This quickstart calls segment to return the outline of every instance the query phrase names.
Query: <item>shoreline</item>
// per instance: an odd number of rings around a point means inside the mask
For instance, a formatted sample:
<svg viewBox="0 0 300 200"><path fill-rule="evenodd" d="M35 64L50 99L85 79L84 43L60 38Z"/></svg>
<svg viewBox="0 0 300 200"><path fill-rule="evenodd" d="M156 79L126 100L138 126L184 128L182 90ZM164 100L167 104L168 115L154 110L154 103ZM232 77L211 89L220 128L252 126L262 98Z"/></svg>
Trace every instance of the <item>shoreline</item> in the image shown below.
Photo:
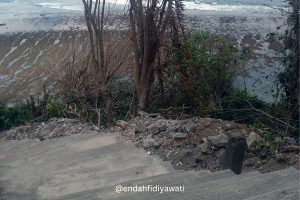
<svg viewBox="0 0 300 200"><path fill-rule="evenodd" d="M0 92L5 96L12 96L11 90L14 90L13 94L18 96L24 94L32 94L34 90L39 91L38 87L42 85L48 78L41 69L49 70L58 67L59 63L67 55L70 48L67 43L73 38L82 37L75 33L85 30L84 19L82 13L77 11L73 13L40 14L37 18L16 19L11 19L11 23L6 24L7 31L3 31L5 26L0 26L0 46L2 46L2 54L0 51ZM265 14L260 16L256 16L252 14L242 15L242 13L216 12L204 11L206 12L197 12L194 10L187 10L186 23L187 30L206 30L227 36L235 40L239 46L246 45L251 47L255 56L244 65L247 72L247 77L237 77L235 85L240 89L249 88L249 92L257 95L263 99L269 102L273 101L273 96L276 91L276 87L275 83L277 74L281 69L281 61L277 52L282 45L278 43L274 43L265 36L272 31L276 31L276 27L283 24L285 20L281 15L271 16ZM62 55L54 56L55 48L62 52ZM30 58L24 57L23 51L30 52ZM39 45L34 45L37 41L41 41ZM52 65L48 64L50 59L52 59ZM27 59L38 61L33 63ZM259 80L264 80L262 85ZM25 85L31 88L24 88ZM76 42L82 41L82 38ZM70 39L68 35L72 35ZM58 64L54 64L57 60ZM22 24L22 26L17 25Z"/></svg>
<svg viewBox="0 0 300 200"><path fill-rule="evenodd" d="M24 14L16 14L11 13L5 14L0 14L0 34L7 34L19 32L33 32L38 31L61 30L66 30L70 28L77 27L81 28L86 25L84 23L84 18L83 11L73 10L63 10L50 8L44 9L45 12L30 13ZM253 18L274 19L278 19L283 18L280 12L260 13L246 11L242 12L234 11L236 12L222 11L213 11L205 10L189 9L184 11L185 16L187 19L198 18L217 18L224 17L226 18L231 17L239 19L240 18Z"/></svg>

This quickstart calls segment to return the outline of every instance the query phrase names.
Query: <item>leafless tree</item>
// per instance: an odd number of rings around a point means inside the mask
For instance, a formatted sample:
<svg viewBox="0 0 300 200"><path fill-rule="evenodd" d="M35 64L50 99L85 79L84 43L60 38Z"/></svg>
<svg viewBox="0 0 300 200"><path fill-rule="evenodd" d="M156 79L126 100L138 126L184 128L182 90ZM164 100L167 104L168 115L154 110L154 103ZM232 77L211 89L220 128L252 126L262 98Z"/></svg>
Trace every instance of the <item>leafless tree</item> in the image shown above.
<svg viewBox="0 0 300 200"><path fill-rule="evenodd" d="M91 74L94 74L93 78L97 87L97 92L104 101L107 113L108 123L112 125L113 119L113 105L111 93L109 87L113 77L117 74L118 70L127 62L129 56L128 43L129 40L126 32L119 30L119 26L124 18L114 14L105 0L98 0L94 1L90 0L82 0L84 7L84 12L90 43L89 65L92 66L88 69Z"/></svg>
<svg viewBox="0 0 300 200"><path fill-rule="evenodd" d="M151 91L154 80L154 72L156 60L163 42L165 41L165 34L172 26L173 22L179 22L184 19L182 14L183 6L181 0L164 0L160 1L156 0L129 0L130 5L129 10L130 27L131 37L135 58L135 79L139 103L139 109L142 110L146 109L151 96ZM176 31L180 31L178 28Z"/></svg>

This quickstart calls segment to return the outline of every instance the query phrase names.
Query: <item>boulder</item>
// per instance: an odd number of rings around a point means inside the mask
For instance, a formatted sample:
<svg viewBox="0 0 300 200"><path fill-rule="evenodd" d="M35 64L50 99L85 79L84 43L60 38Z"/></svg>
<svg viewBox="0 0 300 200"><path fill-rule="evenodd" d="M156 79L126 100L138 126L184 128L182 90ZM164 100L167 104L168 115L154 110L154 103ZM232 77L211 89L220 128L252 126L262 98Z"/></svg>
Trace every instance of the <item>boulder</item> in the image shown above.
<svg viewBox="0 0 300 200"><path fill-rule="evenodd" d="M218 134L220 135L213 136L209 136L208 139L210 141L211 145L212 145L219 148L221 147L225 147L228 142L229 139L227 135L225 134Z"/></svg>

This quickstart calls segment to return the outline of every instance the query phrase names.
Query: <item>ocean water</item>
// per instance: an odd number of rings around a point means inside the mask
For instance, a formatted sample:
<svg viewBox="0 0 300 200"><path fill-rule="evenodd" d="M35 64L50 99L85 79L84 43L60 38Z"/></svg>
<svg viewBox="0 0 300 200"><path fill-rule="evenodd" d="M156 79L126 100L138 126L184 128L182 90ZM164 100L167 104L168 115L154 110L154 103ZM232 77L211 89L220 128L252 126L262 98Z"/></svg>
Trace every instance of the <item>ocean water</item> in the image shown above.
<svg viewBox="0 0 300 200"><path fill-rule="evenodd" d="M185 0L184 3L186 9L191 9L211 11L223 11L246 12L266 12L277 11L272 8L282 8L287 4L282 0L226 0ZM81 0L18 0L0 0L0 13L5 13L6 11L1 8L6 8L7 12L24 13L40 12L44 8L56 9L63 10L82 11L83 8ZM107 2L118 5L122 7L128 3L128 0L107 0ZM11 10L16 9L13 11Z"/></svg>

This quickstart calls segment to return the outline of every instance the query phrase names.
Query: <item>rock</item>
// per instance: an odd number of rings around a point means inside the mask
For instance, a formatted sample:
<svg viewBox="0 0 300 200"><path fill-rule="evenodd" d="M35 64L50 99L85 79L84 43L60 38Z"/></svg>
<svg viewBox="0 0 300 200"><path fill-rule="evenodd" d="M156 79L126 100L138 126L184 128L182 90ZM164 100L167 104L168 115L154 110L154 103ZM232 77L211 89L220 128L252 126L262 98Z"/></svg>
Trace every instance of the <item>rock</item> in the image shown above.
<svg viewBox="0 0 300 200"><path fill-rule="evenodd" d="M220 134L216 136L209 136L208 139L212 145L219 148L220 147L225 147L228 142L228 138L229 139L227 135L225 134Z"/></svg>
<svg viewBox="0 0 300 200"><path fill-rule="evenodd" d="M256 164L260 162L260 159L257 157L254 157L250 158L244 161L244 166L249 167L255 166Z"/></svg>
<svg viewBox="0 0 300 200"><path fill-rule="evenodd" d="M113 132L118 132L123 130L121 127L117 126L113 126L109 129Z"/></svg>
<svg viewBox="0 0 300 200"><path fill-rule="evenodd" d="M167 130L167 128L166 124L163 124L158 127L161 133L162 132L163 132Z"/></svg>
<svg viewBox="0 0 300 200"><path fill-rule="evenodd" d="M158 149L160 147L160 143L156 141L153 143L153 147L156 149Z"/></svg>
<svg viewBox="0 0 300 200"><path fill-rule="evenodd" d="M174 156L174 151L168 151L165 157L168 161L169 160Z"/></svg>
<svg viewBox="0 0 300 200"><path fill-rule="evenodd" d="M174 140L175 139L184 139L189 135L187 133L181 132L177 132L175 133L171 133L171 134Z"/></svg>
<svg viewBox="0 0 300 200"><path fill-rule="evenodd" d="M138 124L137 122L135 129L135 133L142 133L146 131L146 127L144 123L139 122Z"/></svg>
<svg viewBox="0 0 300 200"><path fill-rule="evenodd" d="M138 111L138 116L140 116L145 117L149 115L147 112L143 111Z"/></svg>
<svg viewBox="0 0 300 200"><path fill-rule="evenodd" d="M251 132L247 138L246 137L247 146L249 147L256 141L263 141L263 138L254 132Z"/></svg>
<svg viewBox="0 0 300 200"><path fill-rule="evenodd" d="M299 146L290 145L285 147L280 151L283 152L299 152L300 148Z"/></svg>
<svg viewBox="0 0 300 200"><path fill-rule="evenodd" d="M235 131L234 132L230 132L229 135L229 137L243 137L244 135L244 133Z"/></svg>
<svg viewBox="0 0 300 200"><path fill-rule="evenodd" d="M192 122L194 121L189 120L187 121L186 122L181 128L181 131L188 133L192 131L197 127L196 123Z"/></svg>
<svg viewBox="0 0 300 200"><path fill-rule="evenodd" d="M147 115L152 118L156 118L161 116L160 113L152 113Z"/></svg>
<svg viewBox="0 0 300 200"><path fill-rule="evenodd" d="M182 161L187 159L188 158L192 155L192 152L188 150L182 149L184 150L181 150L174 155L172 160L176 162L178 161Z"/></svg>
<svg viewBox="0 0 300 200"><path fill-rule="evenodd" d="M122 120L118 120L116 123L117 127L118 126L124 130L126 127L128 123L126 121Z"/></svg>
<svg viewBox="0 0 300 200"><path fill-rule="evenodd" d="M77 119L70 119L66 118L62 120L66 123L69 123L74 124L79 123L79 120Z"/></svg>
<svg viewBox="0 0 300 200"><path fill-rule="evenodd" d="M143 142L143 147L145 148L149 148L154 144L155 140L152 138L148 138L150 139L145 139Z"/></svg>
<svg viewBox="0 0 300 200"><path fill-rule="evenodd" d="M147 128L151 134L158 134L160 131L159 127L155 124L152 124L147 127Z"/></svg>
<svg viewBox="0 0 300 200"><path fill-rule="evenodd" d="M171 144L173 141L173 139L168 138L163 140L162 141L161 145L166 146L172 145Z"/></svg>
<svg viewBox="0 0 300 200"><path fill-rule="evenodd" d="M223 148L219 149L216 153L216 157L220 157L224 155L225 154L225 150L226 149Z"/></svg>
<svg viewBox="0 0 300 200"><path fill-rule="evenodd" d="M232 124L226 123L225 126L225 131L232 129Z"/></svg>
<svg viewBox="0 0 300 200"><path fill-rule="evenodd" d="M203 154L208 154L209 152L209 147L208 142L205 142L201 144L200 143L199 147L198 147Z"/></svg>
<svg viewBox="0 0 300 200"><path fill-rule="evenodd" d="M277 154L275 158L277 161L277 162L282 163L288 163L288 158L282 154Z"/></svg>
<svg viewBox="0 0 300 200"><path fill-rule="evenodd" d="M195 155L194 158L194 162L197 164L201 163L202 161L206 160L206 158L203 154L199 153Z"/></svg>
<svg viewBox="0 0 300 200"><path fill-rule="evenodd" d="M148 134L146 137L146 139L149 139L153 137L153 135L152 134Z"/></svg>
<svg viewBox="0 0 300 200"><path fill-rule="evenodd" d="M284 137L283 139L285 144L294 145L298 144L297 143L295 139L290 137Z"/></svg>

